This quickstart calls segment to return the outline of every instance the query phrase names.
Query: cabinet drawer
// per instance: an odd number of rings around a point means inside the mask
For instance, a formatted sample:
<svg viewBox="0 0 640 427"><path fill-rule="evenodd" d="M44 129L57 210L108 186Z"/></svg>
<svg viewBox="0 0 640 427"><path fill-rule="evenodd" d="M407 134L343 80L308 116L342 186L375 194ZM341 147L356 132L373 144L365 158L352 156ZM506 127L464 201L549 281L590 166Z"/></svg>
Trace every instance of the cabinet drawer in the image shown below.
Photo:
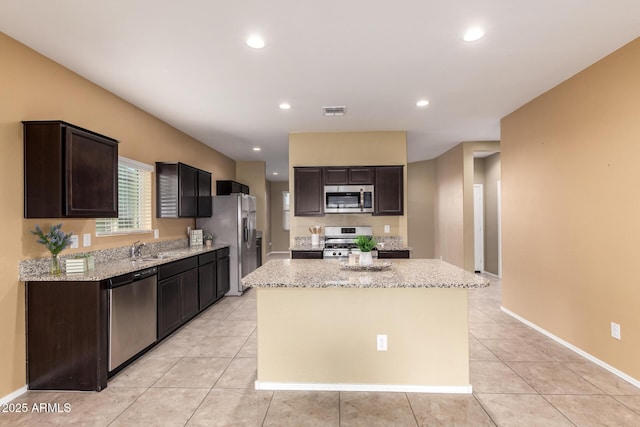
<svg viewBox="0 0 640 427"><path fill-rule="evenodd" d="M198 260L196 256L192 257L173 262L168 264L162 265L158 267L158 281L163 279L186 271L192 269L196 268L198 264Z"/></svg>
<svg viewBox="0 0 640 427"><path fill-rule="evenodd" d="M201 265L209 263L214 262L215 258L216 258L215 253L214 251L208 253L199 255L198 258L198 265Z"/></svg>
<svg viewBox="0 0 640 427"><path fill-rule="evenodd" d="M399 250L395 251L385 250L378 250L378 258L381 259L392 259L390 258L401 259L399 258L409 259L410 255L408 250Z"/></svg>
<svg viewBox="0 0 640 427"><path fill-rule="evenodd" d="M323 259L323 252L321 251L307 251L301 250L303 251L293 250L295 251L291 251L291 258L294 259Z"/></svg>
<svg viewBox="0 0 640 427"><path fill-rule="evenodd" d="M229 256L229 247L225 247L216 251L216 257L217 259L221 259Z"/></svg>

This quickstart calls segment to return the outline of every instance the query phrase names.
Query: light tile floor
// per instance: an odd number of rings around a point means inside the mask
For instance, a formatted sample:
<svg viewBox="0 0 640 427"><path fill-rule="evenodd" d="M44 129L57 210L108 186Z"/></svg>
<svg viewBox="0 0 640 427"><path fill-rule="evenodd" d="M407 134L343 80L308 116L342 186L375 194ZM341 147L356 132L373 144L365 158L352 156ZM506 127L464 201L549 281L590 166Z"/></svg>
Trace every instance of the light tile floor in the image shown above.
<svg viewBox="0 0 640 427"><path fill-rule="evenodd" d="M281 392L257 391L253 389L256 376L256 294L252 289L240 297L224 298L111 380L104 392L29 392L14 400L11 404L27 404L28 412L23 414L0 412L0 425L19 426L67 425L92 426L440 426L640 426L640 390L508 316L500 311L501 282L493 278L490 288L469 291L470 351L470 372L474 395L442 395L406 393L308 392ZM34 403L59 404L62 413L32 411ZM64 403L70 404L70 412L64 413Z"/></svg>

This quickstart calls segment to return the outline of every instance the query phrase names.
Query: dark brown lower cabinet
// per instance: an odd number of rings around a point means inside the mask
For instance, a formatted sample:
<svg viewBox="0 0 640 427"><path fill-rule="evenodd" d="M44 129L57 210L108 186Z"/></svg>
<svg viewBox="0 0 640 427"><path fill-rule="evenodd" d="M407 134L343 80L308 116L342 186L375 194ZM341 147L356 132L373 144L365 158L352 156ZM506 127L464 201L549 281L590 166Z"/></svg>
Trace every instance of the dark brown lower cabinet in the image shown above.
<svg viewBox="0 0 640 427"><path fill-rule="evenodd" d="M199 309L202 310L217 300L216 279L216 267L215 252L210 252L199 256L198 267L199 305Z"/></svg>
<svg viewBox="0 0 640 427"><path fill-rule="evenodd" d="M323 259L323 252L319 250L313 251L315 250L292 250L291 253L291 258L294 259Z"/></svg>
<svg viewBox="0 0 640 427"><path fill-rule="evenodd" d="M381 259L401 259L403 258L408 259L410 258L410 254L409 250L378 250L378 258Z"/></svg>
<svg viewBox="0 0 640 427"><path fill-rule="evenodd" d="M158 338L162 339L168 335L199 312L198 281L197 256L158 266Z"/></svg>
<svg viewBox="0 0 640 427"><path fill-rule="evenodd" d="M217 299L222 298L230 289L230 266L229 247L216 251L216 291Z"/></svg>
<svg viewBox="0 0 640 427"><path fill-rule="evenodd" d="M108 363L108 311L107 282L57 281L53 282L26 282L27 383L31 390L68 390L99 391L107 387Z"/></svg>

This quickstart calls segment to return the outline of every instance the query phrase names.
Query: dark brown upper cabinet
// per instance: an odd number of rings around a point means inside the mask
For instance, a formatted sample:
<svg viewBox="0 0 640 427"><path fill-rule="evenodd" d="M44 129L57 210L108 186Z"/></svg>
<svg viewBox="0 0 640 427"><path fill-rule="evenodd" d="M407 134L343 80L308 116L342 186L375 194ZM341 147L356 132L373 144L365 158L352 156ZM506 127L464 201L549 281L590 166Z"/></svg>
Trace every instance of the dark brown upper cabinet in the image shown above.
<svg viewBox="0 0 640 427"><path fill-rule="evenodd" d="M113 218L118 216L118 141L113 139L62 121L24 121L24 218Z"/></svg>
<svg viewBox="0 0 640 427"><path fill-rule="evenodd" d="M208 217L212 216L211 181L211 174L207 172L179 162L156 162L156 217L161 218L198 217Z"/></svg>
<svg viewBox="0 0 640 427"><path fill-rule="evenodd" d="M383 216L404 215L404 191L403 166L377 166L375 174L375 190L374 211L373 215Z"/></svg>
<svg viewBox="0 0 640 427"><path fill-rule="evenodd" d="M294 167L294 216L320 216L324 215L324 191L323 167Z"/></svg>
<svg viewBox="0 0 640 427"><path fill-rule="evenodd" d="M375 167L324 167L324 185L373 185L374 183Z"/></svg>

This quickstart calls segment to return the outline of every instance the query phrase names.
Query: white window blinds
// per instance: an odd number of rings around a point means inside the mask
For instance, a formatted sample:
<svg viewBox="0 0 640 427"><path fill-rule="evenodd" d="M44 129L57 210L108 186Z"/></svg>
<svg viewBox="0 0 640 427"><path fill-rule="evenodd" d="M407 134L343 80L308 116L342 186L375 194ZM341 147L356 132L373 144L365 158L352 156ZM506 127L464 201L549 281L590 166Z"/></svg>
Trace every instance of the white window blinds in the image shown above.
<svg viewBox="0 0 640 427"><path fill-rule="evenodd" d="M152 189L151 179L152 179L153 166L119 156L118 169L118 218L104 218L96 220L96 236L119 234L152 232L152 201L151 197Z"/></svg>

